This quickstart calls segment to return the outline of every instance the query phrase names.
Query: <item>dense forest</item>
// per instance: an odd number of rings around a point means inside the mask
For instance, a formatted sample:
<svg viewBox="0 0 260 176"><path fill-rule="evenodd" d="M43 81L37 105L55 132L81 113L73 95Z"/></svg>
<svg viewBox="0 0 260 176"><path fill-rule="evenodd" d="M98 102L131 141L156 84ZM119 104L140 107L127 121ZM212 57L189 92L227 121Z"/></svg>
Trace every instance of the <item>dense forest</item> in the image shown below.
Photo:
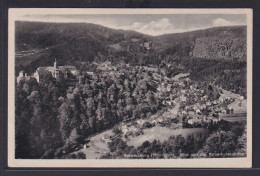
<svg viewBox="0 0 260 176"><path fill-rule="evenodd" d="M16 92L16 157L19 158L59 158L64 155L62 151L71 150L79 141L92 134L106 129L125 119L132 118L145 118L149 114L154 113L161 108L161 101L153 96L155 89L149 75L141 70L134 71L126 71L122 74L113 77L107 76L101 74L94 78L88 78L86 74L81 81L70 87L64 79L56 79L48 75L42 83L38 84L36 80L32 79L27 82L21 82L17 85Z"/></svg>

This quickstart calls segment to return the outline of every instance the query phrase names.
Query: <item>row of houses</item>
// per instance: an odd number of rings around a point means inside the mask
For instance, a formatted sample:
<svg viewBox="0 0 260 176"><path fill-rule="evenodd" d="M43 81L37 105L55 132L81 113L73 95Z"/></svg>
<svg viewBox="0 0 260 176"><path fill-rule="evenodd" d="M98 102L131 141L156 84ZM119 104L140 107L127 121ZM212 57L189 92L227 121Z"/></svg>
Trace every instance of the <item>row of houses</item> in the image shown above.
<svg viewBox="0 0 260 176"><path fill-rule="evenodd" d="M187 120L187 123L191 125L198 124L200 124L204 122L205 123L212 123L210 122L216 123L220 121L222 119L218 118L211 117L207 117L203 116L205 117L199 117L191 118Z"/></svg>

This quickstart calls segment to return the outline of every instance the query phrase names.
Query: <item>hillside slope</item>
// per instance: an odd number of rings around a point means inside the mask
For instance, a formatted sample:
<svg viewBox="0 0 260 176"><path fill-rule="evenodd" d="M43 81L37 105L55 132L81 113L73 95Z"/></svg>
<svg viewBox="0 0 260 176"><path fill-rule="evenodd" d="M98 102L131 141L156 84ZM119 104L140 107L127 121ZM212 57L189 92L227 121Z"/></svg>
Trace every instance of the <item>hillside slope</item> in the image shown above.
<svg viewBox="0 0 260 176"><path fill-rule="evenodd" d="M109 55L109 46L115 44L125 41L136 43L134 39L138 40L139 44L149 41L150 37L133 31L116 30L93 24L84 23L52 23L30 22L26 22L16 21L16 33L15 31L16 38L15 44L16 48L16 66L26 66L24 69L30 72L39 66L52 64L55 57L60 64L75 64L75 62L79 62L94 61L94 59L106 60ZM112 52L113 56L118 56L127 55L122 53L127 49L124 49L116 54ZM128 48L129 52L132 48Z"/></svg>
<svg viewBox="0 0 260 176"><path fill-rule="evenodd" d="M182 33L172 34L168 34L155 37L154 43L158 50L165 55L184 56L188 56L200 58L215 59L234 59L242 61L246 61L246 26L231 26L227 27L217 27L213 28Z"/></svg>

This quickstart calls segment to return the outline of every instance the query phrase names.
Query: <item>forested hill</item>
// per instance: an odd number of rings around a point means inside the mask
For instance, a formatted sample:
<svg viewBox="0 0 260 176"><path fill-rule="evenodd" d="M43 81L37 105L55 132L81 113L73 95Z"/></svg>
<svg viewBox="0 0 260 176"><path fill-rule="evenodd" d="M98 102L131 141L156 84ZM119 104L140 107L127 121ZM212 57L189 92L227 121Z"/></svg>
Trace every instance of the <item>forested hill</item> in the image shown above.
<svg viewBox="0 0 260 176"><path fill-rule="evenodd" d="M95 57L99 57L99 59L109 59L104 57L108 56L109 48L110 45L118 44L123 41L128 41L131 39L137 39L138 41L143 43L149 40L150 37L133 31L116 30L97 25L85 23L53 23L31 22L24 22L18 21L16 24L16 63L24 65L31 65L35 66L48 65L52 63L55 57L60 64L73 64L77 61L93 61Z"/></svg>
<svg viewBox="0 0 260 176"><path fill-rule="evenodd" d="M16 21L16 72L22 69L29 73L34 72L37 67L42 66L52 65L55 58L60 65L69 64L75 65L82 62L101 62L107 60L117 63L121 61L135 65L159 64L164 60L169 63L174 62L174 59L180 59L184 57L202 59L217 59L246 61L246 26L224 27L219 27L189 32L174 34L168 34L155 37L132 31L117 30L93 24L83 23L54 23L28 22Z"/></svg>
<svg viewBox="0 0 260 176"><path fill-rule="evenodd" d="M95 41L96 43L103 44L113 44L125 40L132 38L137 38L148 39L148 36L137 32L131 31L127 31L112 29L99 25L88 23L52 23L36 22L32 22L16 21L16 41L17 51L30 49L35 48L42 48L49 47L57 45L64 43L72 42L74 40L81 41L82 38L87 42L91 42Z"/></svg>
<svg viewBox="0 0 260 176"><path fill-rule="evenodd" d="M155 37L154 44L163 54L167 54L179 56L188 56L200 58L215 59L234 59L242 61L246 60L246 26L230 26L226 27L217 27L213 28L182 33L168 34L157 36Z"/></svg>

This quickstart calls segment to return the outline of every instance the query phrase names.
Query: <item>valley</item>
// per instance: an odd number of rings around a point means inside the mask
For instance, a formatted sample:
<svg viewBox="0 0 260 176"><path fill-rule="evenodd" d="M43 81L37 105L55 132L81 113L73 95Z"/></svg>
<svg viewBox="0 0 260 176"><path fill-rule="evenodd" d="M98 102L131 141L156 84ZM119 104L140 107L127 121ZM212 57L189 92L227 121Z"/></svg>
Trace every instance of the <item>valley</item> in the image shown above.
<svg viewBox="0 0 260 176"><path fill-rule="evenodd" d="M37 159L110 159L137 158L141 159L158 158L192 158L196 156L211 157L213 153L246 152L245 140L247 119L246 34L246 26L237 26L217 27L189 32L156 36L151 36L132 31L117 30L89 23L49 23L16 21L15 63L17 80L15 93L16 153L16 158Z"/></svg>
<svg viewBox="0 0 260 176"><path fill-rule="evenodd" d="M205 125L207 123L214 123L216 124L223 120L229 122L243 122L247 120L246 111L246 100L239 95L230 92L218 87L221 92L219 98L216 100L212 100L212 102L219 102L216 104L211 104L212 107L217 106L225 100L233 99L227 103L223 109L227 109L228 107L233 108L233 113L221 112L223 111L215 108L215 111L219 112L218 117L210 117L210 115L205 115L197 114L196 110L185 113L180 109L180 105L184 103L179 99L172 101L170 100L168 104L164 108L153 115L148 116L145 118L137 119L133 118L127 121L124 121L118 124L113 128L104 132L102 132L87 139L88 143L82 144L83 148L72 153L75 154L81 152L85 154L87 159L94 159L101 158L111 152L108 144L114 140L119 139L126 142L126 145L136 149L141 146L145 142L161 141L162 142L166 141L173 136L181 136L185 138L195 135L208 135L209 131L209 126ZM177 83L181 85L183 82L188 80L189 73L181 73L170 79L168 78L164 80L173 80L172 84ZM191 84L190 86L182 87L179 93L175 91L176 95L181 93L189 90L191 86L196 88L196 84ZM187 114L191 114L188 120L184 120L182 116ZM158 96L163 92L167 90L159 89ZM187 127L182 126L186 123L190 123L191 126ZM192 95L196 95L196 89L193 89ZM162 101L167 101L167 97L163 97ZM160 88L160 84L164 87L164 83L158 83ZM200 103L199 107L204 107L204 105ZM123 153L127 156L132 153ZM198 125L204 123L204 125L198 127ZM210 106L206 108L210 111ZM209 120L202 120L206 118ZM115 134L115 127L117 132ZM205 99L201 103L206 101ZM189 109L184 107L183 109ZM189 96L192 96L190 93ZM172 91L172 89L168 90Z"/></svg>

